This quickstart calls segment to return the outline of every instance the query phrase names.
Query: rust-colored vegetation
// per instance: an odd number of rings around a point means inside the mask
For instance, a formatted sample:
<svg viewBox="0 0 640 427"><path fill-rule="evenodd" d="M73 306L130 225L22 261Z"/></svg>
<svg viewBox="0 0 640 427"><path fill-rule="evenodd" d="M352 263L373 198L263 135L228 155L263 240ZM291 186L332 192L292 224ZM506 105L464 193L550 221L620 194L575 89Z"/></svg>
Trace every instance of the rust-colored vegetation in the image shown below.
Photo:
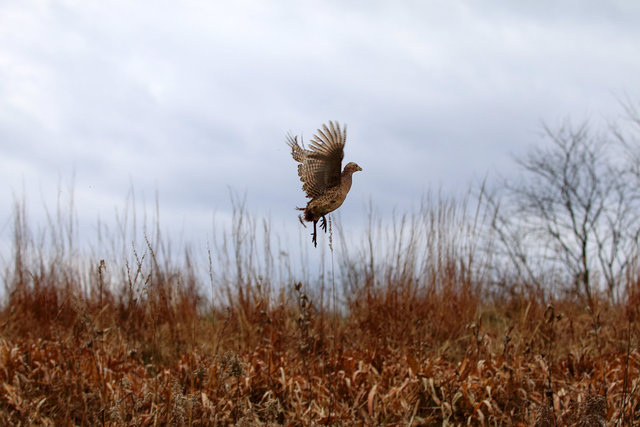
<svg viewBox="0 0 640 427"><path fill-rule="evenodd" d="M486 221L468 213L468 202L438 199L427 202L417 211L384 224L371 213L361 241L352 242L334 222L333 251L325 253L327 261L318 278L295 272L295 248L287 258L278 254L267 222L258 234L255 219L236 201L233 222L204 257L205 265L194 261L198 256L187 249L181 257L174 256L158 229L146 232L142 244L130 245L118 230L100 233L102 245L83 252L74 240L73 218L53 220L39 235L30 228L23 205L15 208L13 253L4 276L6 289L0 314L0 424L5 425L392 425L602 425L637 425L640 421L639 284L631 280L618 303L594 293L589 309L580 298L497 279L498 262L480 224Z"/></svg>

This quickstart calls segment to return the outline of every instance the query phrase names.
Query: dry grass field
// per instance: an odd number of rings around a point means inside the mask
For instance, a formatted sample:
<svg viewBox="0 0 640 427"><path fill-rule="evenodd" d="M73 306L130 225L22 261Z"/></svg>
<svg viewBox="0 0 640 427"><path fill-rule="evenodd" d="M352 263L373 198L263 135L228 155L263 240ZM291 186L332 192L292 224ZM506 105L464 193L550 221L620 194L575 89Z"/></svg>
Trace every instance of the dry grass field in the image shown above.
<svg viewBox="0 0 640 427"><path fill-rule="evenodd" d="M152 232L136 250L126 245L104 255L99 248L80 254L65 220L53 221L40 235L31 229L21 206L16 207L13 252L3 277L6 289L0 313L0 425L229 425L252 426L372 425L525 425L640 425L640 285L629 285L623 300L615 304L597 296L589 309L579 298L559 293L525 291L528 286L496 286L488 249L475 244L476 230L457 229L457 225L471 222L458 204L442 202L438 206L396 220L389 234L369 220L368 237L354 250L341 248L343 236L333 228L335 274L325 287L275 275L279 258L267 254L269 268L261 271L246 245L248 233L239 222L249 214L240 209L228 236L229 264L216 263L216 247L208 255L211 266L198 265L188 249L182 257L170 257L162 240ZM225 281L218 278L224 268L235 270ZM214 302L205 297L205 289L216 288Z"/></svg>

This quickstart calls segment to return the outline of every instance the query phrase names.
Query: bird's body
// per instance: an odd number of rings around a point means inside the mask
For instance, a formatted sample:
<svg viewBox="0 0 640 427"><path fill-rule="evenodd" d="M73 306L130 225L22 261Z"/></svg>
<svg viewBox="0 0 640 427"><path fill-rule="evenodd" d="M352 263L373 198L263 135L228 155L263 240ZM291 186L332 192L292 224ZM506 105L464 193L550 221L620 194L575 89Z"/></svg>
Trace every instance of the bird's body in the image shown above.
<svg viewBox="0 0 640 427"><path fill-rule="evenodd" d="M298 172L300 179L303 183L303 189L310 200L305 208L297 208L304 211L304 215L301 215L301 221L313 222L314 228L312 242L317 245L316 223L322 219L321 225L326 232L326 224L325 215L335 210L342 205L351 187L353 173L362 170L356 163L349 162L341 172L341 163L344 156L344 147L346 140L346 130L341 130L339 125L330 121L329 126L325 125L317 131L310 143L310 150L298 144L297 137L288 136L287 143L292 149L292 157L299 163Z"/></svg>
<svg viewBox="0 0 640 427"><path fill-rule="evenodd" d="M341 206L345 200L348 193L351 187L352 181L352 172L350 173L345 171L341 175L341 180L340 185L328 188L327 190L323 195L309 201L306 208L304 210L304 219L307 221L317 221L327 214L335 210Z"/></svg>

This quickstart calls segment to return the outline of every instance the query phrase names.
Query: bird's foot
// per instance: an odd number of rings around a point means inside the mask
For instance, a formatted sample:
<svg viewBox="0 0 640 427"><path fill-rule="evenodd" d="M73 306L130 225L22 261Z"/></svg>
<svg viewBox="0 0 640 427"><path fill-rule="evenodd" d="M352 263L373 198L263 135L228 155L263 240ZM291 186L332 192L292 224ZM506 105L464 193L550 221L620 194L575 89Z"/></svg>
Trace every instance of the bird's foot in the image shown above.
<svg viewBox="0 0 640 427"><path fill-rule="evenodd" d="M317 224L317 220L312 222L314 227L312 235L312 242L314 245L314 247L317 247L317 230L316 226Z"/></svg>
<svg viewBox="0 0 640 427"><path fill-rule="evenodd" d="M322 216L320 226L326 233L327 230L327 224L326 217L324 216Z"/></svg>

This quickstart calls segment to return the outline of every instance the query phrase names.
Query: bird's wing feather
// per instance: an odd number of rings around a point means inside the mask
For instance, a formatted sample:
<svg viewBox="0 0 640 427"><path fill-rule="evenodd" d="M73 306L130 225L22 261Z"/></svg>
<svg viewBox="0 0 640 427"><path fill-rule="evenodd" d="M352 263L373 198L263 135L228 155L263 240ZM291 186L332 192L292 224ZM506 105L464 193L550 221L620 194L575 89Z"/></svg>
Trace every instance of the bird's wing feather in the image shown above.
<svg viewBox="0 0 640 427"><path fill-rule="evenodd" d="M329 126L325 125L314 135L309 144L309 150L298 144L297 137L288 136L287 142L292 149L292 157L301 164L298 167L298 173L303 184L303 189L309 198L316 198L324 194L327 189L340 184L341 172L341 163L344 156L344 147L346 140L346 127L342 130L339 125L330 121Z"/></svg>

